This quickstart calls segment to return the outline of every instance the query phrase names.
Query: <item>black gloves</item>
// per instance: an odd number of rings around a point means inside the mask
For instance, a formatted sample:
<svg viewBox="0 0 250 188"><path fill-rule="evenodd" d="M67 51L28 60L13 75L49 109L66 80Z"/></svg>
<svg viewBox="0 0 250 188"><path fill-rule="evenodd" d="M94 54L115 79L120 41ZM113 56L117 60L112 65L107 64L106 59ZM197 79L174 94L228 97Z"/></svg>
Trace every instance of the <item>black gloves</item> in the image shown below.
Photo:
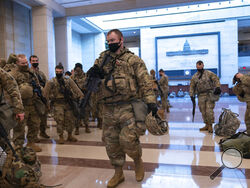
<svg viewBox="0 0 250 188"><path fill-rule="evenodd" d="M154 117L157 113L158 109L156 104L154 103L148 103L147 105L148 109L148 113L150 113L152 110L152 114Z"/></svg>
<svg viewBox="0 0 250 188"><path fill-rule="evenodd" d="M221 94L221 90L220 87L216 87L214 91L214 95L220 95Z"/></svg>
<svg viewBox="0 0 250 188"><path fill-rule="evenodd" d="M98 65L96 65L92 66L87 72L87 76L88 75L91 77L99 78L103 79L104 77L104 71L99 68Z"/></svg>
<svg viewBox="0 0 250 188"><path fill-rule="evenodd" d="M238 95L243 98L244 98L245 92L243 91Z"/></svg>

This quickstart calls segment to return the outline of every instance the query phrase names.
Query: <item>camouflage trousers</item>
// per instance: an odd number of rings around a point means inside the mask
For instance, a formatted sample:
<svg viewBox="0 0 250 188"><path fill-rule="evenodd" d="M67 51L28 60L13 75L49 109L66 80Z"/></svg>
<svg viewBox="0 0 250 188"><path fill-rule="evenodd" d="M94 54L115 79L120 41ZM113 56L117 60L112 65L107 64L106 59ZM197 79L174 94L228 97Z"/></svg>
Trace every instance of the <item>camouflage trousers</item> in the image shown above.
<svg viewBox="0 0 250 188"><path fill-rule="evenodd" d="M246 102L247 104L245 115L245 121L247 132L249 135L250 133L250 102Z"/></svg>
<svg viewBox="0 0 250 188"><path fill-rule="evenodd" d="M105 144L107 154L113 166L123 166L125 162L125 158L126 154L130 157L135 160L142 156L142 149L140 143L139 137L145 133L146 127L145 123L136 123L133 110L131 104L124 104L122 105L111 105L113 106L105 105L103 107L103 140Z"/></svg>
<svg viewBox="0 0 250 188"><path fill-rule="evenodd" d="M40 132L45 132L47 127L47 120L48 110L46 110L45 113L46 114L40 115L40 121L41 119L40 126Z"/></svg>
<svg viewBox="0 0 250 188"><path fill-rule="evenodd" d="M13 130L13 141L15 145L22 145L24 144L25 134L25 127L27 124L28 128L27 139L29 143L34 143L39 131L40 119L40 118L36 110L34 105L24 105L25 117L24 121L23 121L16 126Z"/></svg>
<svg viewBox="0 0 250 188"><path fill-rule="evenodd" d="M199 95L198 99L198 103L199 109L202 114L203 122L206 124L213 124L214 122L214 112L213 110L215 106L215 102L210 101L208 96L206 95Z"/></svg>
<svg viewBox="0 0 250 188"><path fill-rule="evenodd" d="M89 105L86 105L84 113L83 123L84 121L85 126L88 126L89 124L90 110L91 110ZM75 127L78 128L79 128L81 123L82 123L82 120L77 118L76 117L75 123Z"/></svg>
<svg viewBox="0 0 250 188"><path fill-rule="evenodd" d="M167 94L162 94L161 97L162 109L166 110L167 112L168 104L168 100L167 102L168 96Z"/></svg>
<svg viewBox="0 0 250 188"><path fill-rule="evenodd" d="M64 130L65 130L69 133L72 133L74 127L75 121L74 115L73 112L69 106L69 105L64 102L56 103L55 101L53 108L53 112L54 118L57 124L57 132L59 135L59 136L63 135Z"/></svg>

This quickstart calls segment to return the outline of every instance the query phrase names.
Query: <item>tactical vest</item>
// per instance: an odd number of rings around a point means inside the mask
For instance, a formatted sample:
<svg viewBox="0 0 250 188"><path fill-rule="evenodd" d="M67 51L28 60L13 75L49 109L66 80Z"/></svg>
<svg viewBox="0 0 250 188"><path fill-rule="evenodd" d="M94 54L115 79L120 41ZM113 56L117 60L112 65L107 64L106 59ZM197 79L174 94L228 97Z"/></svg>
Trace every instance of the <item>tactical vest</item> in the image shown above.
<svg viewBox="0 0 250 188"><path fill-rule="evenodd" d="M199 78L198 74L196 72L196 76L194 78L196 85L196 92L198 95L202 93L206 93L212 90L213 90L214 86L213 81L210 79L208 71L204 70L204 71L200 79Z"/></svg>
<svg viewBox="0 0 250 188"><path fill-rule="evenodd" d="M131 100L137 97L137 86L135 73L133 67L133 63L136 63L135 60L136 59L133 53L127 51L117 59L113 59L103 67L105 73L106 73L104 78L101 83L100 92L100 96L98 97L105 101L105 103L127 101Z"/></svg>

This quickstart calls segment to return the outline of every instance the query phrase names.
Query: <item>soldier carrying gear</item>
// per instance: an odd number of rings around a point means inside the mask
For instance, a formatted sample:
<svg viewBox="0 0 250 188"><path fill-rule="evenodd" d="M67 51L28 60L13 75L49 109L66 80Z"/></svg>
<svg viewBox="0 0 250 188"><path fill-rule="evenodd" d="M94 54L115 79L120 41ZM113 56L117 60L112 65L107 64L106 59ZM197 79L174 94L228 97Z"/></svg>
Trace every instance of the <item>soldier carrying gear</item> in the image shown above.
<svg viewBox="0 0 250 188"><path fill-rule="evenodd" d="M147 116L147 111L142 100L147 104L149 112L151 112L154 116L157 112L157 105L156 105L154 92L152 88L152 82L149 77L147 69L144 62L139 57L135 55L123 46L123 34L117 29L112 29L107 34L107 40L109 49L101 53L99 58L95 62L94 66L88 71L90 78L101 81L98 93L99 100L103 103L103 141L105 142L106 150L112 165L114 166L115 172L114 176L108 181L107 188L114 188L124 181L123 166L125 162L125 158L126 154L133 159L135 166L135 177L138 182L143 180L144 176L144 168L142 158L142 149L140 143L139 137L144 134L146 129L145 120L139 118L141 113L135 113L135 108L141 109Z"/></svg>
<svg viewBox="0 0 250 188"><path fill-rule="evenodd" d="M86 83L87 75L83 72L82 68L82 64L76 62L74 70L74 74L71 77L71 78L76 84L83 93L85 94L86 88ZM86 107L84 112L83 119L85 126L85 132L87 133L91 133L90 129L89 128L89 123L90 109L89 100L88 103ZM81 124L81 120L80 117L77 117L77 119L75 123L75 135L79 135L79 125Z"/></svg>
<svg viewBox="0 0 250 188"><path fill-rule="evenodd" d="M245 122L247 130L247 134L249 134L250 136L250 75L244 75L240 73L236 73L233 79L233 83L237 83L236 84L233 88L233 91L236 95L239 101L244 102L248 103L247 104L245 115Z"/></svg>
<svg viewBox="0 0 250 188"><path fill-rule="evenodd" d="M159 72L160 77L161 77L159 81L159 90L162 92L160 92L162 107L168 114L169 112L169 106L167 98L168 99L169 88L168 83L168 76L166 75L165 74L163 69L160 69Z"/></svg>
<svg viewBox="0 0 250 188"><path fill-rule="evenodd" d="M201 61L197 61L196 65L197 71L193 76L190 83L190 96L193 102L196 94L198 97L198 105L200 110L202 114L203 122L204 120L205 126L199 130L202 131L208 130L208 132L212 133L213 131L212 125L214 122L214 114L213 110L215 106L215 101L219 99L219 96L221 92L219 78L215 74L210 71L202 69L204 68L204 63Z"/></svg>
<svg viewBox="0 0 250 188"><path fill-rule="evenodd" d="M11 71L10 73L15 79L18 85L22 91L23 95L22 101L24 106L25 114L25 120L13 129L13 141L16 146L18 145L21 146L24 144L25 132L25 125L29 126L28 127L28 131L27 136L28 143L27 146L31 147L34 151L39 152L43 150L37 145L35 143L38 133L39 129L40 121L39 115L36 108L37 100L40 100L38 96L32 92L32 95L30 89L32 80L34 80L37 84L39 83L38 79L35 74L28 66L28 62L27 58L24 54L20 54L16 57L18 58L17 62L17 68ZM25 86L30 85L27 87Z"/></svg>
<svg viewBox="0 0 250 188"><path fill-rule="evenodd" d="M63 76L64 69L61 63L55 67L56 77L51 79L52 80L48 81L43 91L44 91L44 95L47 99L47 101L51 100L51 106L53 106L53 112L54 118L57 124L57 132L59 135L59 139L58 143L60 144L64 144L64 138L63 134L65 129L68 133L68 136L67 141L74 142L78 141L77 140L72 134L74 126L74 118L72 118L74 115L72 105L71 107L68 100L67 102L65 97L70 97L69 98L69 99L74 100L82 100L84 96L80 89L79 89L75 83L71 78L67 78ZM65 96L65 92L67 89L67 93L71 93L73 95L71 96Z"/></svg>

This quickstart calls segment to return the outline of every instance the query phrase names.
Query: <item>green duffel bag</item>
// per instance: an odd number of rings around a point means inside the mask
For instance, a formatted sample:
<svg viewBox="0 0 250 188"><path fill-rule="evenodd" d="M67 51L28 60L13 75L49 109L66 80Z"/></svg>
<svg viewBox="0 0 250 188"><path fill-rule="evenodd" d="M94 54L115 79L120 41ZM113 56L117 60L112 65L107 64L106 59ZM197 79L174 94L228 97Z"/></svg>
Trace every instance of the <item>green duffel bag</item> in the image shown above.
<svg viewBox="0 0 250 188"><path fill-rule="evenodd" d="M250 135L249 135L244 132L239 132L235 134L228 138L224 138L220 140L219 144L222 150L224 151L229 148L235 148L242 152L243 158L246 158L250 159Z"/></svg>

